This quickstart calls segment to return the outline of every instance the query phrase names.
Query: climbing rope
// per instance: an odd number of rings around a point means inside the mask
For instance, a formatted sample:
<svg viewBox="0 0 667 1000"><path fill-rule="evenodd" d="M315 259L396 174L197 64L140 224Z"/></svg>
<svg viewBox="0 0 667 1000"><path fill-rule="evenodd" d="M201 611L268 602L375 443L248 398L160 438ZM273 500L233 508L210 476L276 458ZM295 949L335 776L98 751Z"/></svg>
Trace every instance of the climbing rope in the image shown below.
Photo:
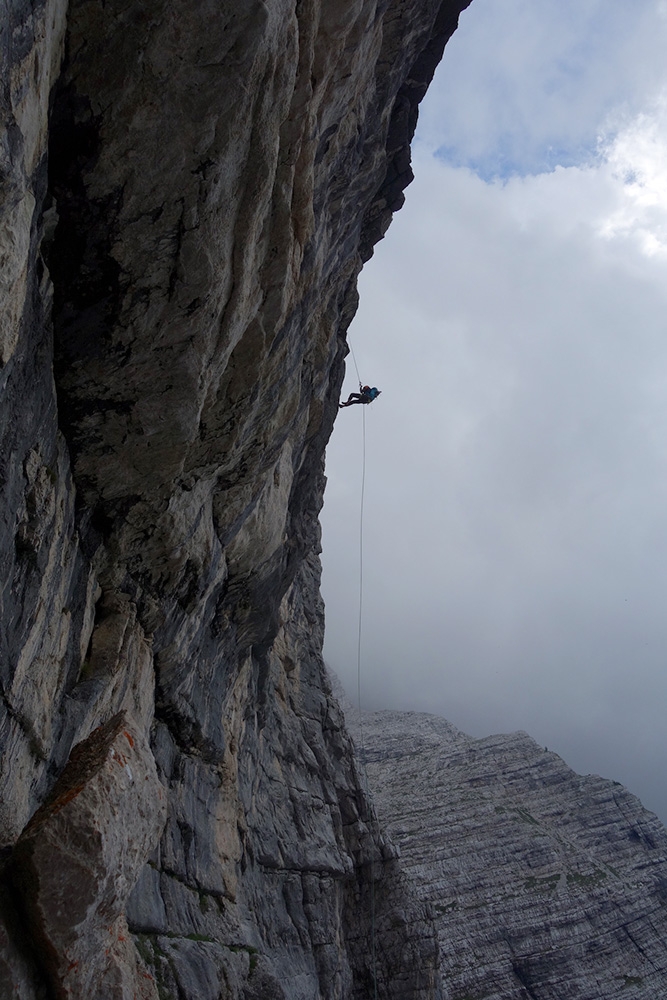
<svg viewBox="0 0 667 1000"><path fill-rule="evenodd" d="M361 380L359 370L357 363L355 354L352 346L350 343L350 351L352 355L353 360L360 387L361 385Z"/></svg>
<svg viewBox="0 0 667 1000"><path fill-rule="evenodd" d="M363 732L363 726L361 700L361 660L363 613L363 532L366 464L366 444L365 407L362 407L362 472L359 529L359 605L358 628L357 657L357 692L359 719L360 737L364 770L366 769L366 759Z"/></svg>

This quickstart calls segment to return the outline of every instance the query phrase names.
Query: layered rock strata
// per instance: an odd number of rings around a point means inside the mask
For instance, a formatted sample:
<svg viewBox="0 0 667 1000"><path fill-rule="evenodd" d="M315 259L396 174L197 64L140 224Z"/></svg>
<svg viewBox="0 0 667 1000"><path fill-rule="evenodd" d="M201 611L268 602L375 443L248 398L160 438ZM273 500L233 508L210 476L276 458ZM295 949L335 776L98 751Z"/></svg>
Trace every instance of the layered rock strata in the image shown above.
<svg viewBox="0 0 667 1000"><path fill-rule="evenodd" d="M0 684L0 844L3 882L0 981L10 996L125 997L154 988L162 998L362 997L376 984L383 996L424 997L438 994L435 943L429 911L410 900L357 774L349 738L322 671L317 518L323 494L322 457L336 411L358 271L402 202L418 105L466 0L219 0L38 0L11 0L0 24L3 90L0 144L0 488ZM49 799L78 758L71 748L95 742L120 711L137 747L150 746L167 813L156 849L136 780L123 789L123 806L100 818L100 829L76 812L95 797L101 772L89 772L76 796L44 824ZM80 829L76 863L90 874L71 928L58 927L35 886L54 863L48 896L56 900L69 883L56 865L59 847ZM95 949L102 912L117 944L127 918L135 951ZM372 960L370 923L379 928L380 944ZM85 977L68 967L86 954ZM136 887L124 907L129 883L141 867Z"/></svg>
<svg viewBox="0 0 667 1000"><path fill-rule="evenodd" d="M539 746L524 732L473 740L440 717L412 713L363 713L363 728L367 773L381 820L401 851L401 864L424 905L434 909L438 932L440 969L447 1000L644 1000L667 996L667 830L619 783L574 773L558 755Z"/></svg>

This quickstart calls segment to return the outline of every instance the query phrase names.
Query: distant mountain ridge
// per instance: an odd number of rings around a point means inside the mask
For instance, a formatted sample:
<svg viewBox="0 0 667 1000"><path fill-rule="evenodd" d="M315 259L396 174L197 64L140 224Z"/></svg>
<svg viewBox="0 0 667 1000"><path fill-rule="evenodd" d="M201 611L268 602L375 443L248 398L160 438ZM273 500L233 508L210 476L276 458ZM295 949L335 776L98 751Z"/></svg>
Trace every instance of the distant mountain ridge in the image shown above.
<svg viewBox="0 0 667 1000"><path fill-rule="evenodd" d="M620 784L593 775L581 776L523 732L474 739L435 715L385 711L362 715L367 775L381 823L401 852L401 865L420 900L432 908L437 929L444 994L450 1000L654 1000L667 996L667 832L659 820ZM358 742L358 725L350 714L349 726Z"/></svg>

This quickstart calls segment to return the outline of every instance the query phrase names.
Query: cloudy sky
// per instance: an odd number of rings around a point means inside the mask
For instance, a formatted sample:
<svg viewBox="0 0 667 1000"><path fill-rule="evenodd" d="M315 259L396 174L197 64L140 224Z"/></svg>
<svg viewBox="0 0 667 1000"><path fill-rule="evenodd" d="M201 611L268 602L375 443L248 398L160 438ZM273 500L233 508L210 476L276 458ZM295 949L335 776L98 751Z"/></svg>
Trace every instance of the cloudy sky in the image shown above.
<svg viewBox="0 0 667 1000"><path fill-rule="evenodd" d="M362 698L365 707L434 711L475 736L523 728L581 773L596 772L624 783L667 822L667 59L667 0L473 0L448 48L423 108L413 156L416 177L404 206L361 277L361 306L350 333L362 379L384 390L374 405L341 410L327 456L328 485L323 516L324 595L327 607L327 660L356 698L362 418L366 425ZM356 389L356 374L350 358L345 392Z"/></svg>

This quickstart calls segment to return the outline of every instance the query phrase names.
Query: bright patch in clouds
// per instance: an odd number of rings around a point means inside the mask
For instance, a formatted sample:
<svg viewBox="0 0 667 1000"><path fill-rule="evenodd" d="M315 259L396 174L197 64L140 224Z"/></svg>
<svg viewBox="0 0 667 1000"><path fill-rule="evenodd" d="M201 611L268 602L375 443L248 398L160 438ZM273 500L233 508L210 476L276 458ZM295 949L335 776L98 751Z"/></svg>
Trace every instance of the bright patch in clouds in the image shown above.
<svg viewBox="0 0 667 1000"><path fill-rule="evenodd" d="M662 82L667 41L667 20L661 0L512 0L475 0L461 16L459 28L450 42L435 84L420 111L420 134L424 142L446 162L469 167L486 179L544 172L560 166L580 165L596 158L598 130L609 116L623 112L628 118L645 109L647 97L657 94Z"/></svg>
<svg viewBox="0 0 667 1000"><path fill-rule="evenodd" d="M613 177L624 185L622 203L603 225L602 233L609 238L634 235L646 255L667 254L667 96L663 93L652 109L637 115L633 121L619 131L613 140L603 147L603 155Z"/></svg>

